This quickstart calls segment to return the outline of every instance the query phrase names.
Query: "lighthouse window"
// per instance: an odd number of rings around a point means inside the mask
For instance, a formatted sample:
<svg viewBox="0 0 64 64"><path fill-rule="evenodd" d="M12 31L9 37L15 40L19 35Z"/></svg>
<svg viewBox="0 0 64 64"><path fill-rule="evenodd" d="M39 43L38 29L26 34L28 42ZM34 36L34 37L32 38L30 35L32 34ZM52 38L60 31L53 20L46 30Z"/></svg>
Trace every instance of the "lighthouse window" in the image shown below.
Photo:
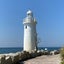
<svg viewBox="0 0 64 64"><path fill-rule="evenodd" d="M27 26L24 27L27 29Z"/></svg>

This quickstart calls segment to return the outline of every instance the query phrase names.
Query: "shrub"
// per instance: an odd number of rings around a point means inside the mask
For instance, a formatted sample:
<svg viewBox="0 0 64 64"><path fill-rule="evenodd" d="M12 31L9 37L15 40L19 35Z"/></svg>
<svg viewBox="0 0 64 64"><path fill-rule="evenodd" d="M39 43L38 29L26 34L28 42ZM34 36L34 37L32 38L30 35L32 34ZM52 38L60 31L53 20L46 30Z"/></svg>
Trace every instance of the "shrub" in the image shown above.
<svg viewBox="0 0 64 64"><path fill-rule="evenodd" d="M62 61L61 64L64 64L64 61Z"/></svg>
<svg viewBox="0 0 64 64"><path fill-rule="evenodd" d="M64 47L60 49L60 53L62 58L64 59Z"/></svg>
<svg viewBox="0 0 64 64"><path fill-rule="evenodd" d="M61 57L62 59L60 60L62 60L61 64L64 64L64 48L63 46L60 50Z"/></svg>

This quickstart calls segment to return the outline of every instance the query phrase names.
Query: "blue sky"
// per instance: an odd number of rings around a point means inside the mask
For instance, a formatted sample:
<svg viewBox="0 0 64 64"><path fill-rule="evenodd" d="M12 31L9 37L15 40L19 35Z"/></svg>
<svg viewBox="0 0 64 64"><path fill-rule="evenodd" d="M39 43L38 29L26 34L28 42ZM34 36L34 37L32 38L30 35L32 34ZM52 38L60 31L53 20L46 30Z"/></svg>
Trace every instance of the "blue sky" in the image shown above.
<svg viewBox="0 0 64 64"><path fill-rule="evenodd" d="M34 15L34 16L36 19L38 23L37 26L37 31L38 35L41 39L42 40L40 44L39 42L38 46L44 47L47 46L45 47L54 46L52 47L56 46L54 47L59 46L64 46L64 0L0 0L0 47L22 47L23 45L23 23L22 23L24 18L26 17L26 13L29 9L33 11Z"/></svg>

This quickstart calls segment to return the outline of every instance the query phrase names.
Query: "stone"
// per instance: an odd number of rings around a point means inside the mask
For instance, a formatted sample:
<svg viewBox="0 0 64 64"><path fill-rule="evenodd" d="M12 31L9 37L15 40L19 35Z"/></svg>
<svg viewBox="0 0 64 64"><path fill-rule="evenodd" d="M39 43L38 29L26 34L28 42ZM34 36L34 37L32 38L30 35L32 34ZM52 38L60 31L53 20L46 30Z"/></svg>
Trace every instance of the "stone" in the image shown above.
<svg viewBox="0 0 64 64"><path fill-rule="evenodd" d="M10 56L7 56L5 59L5 64L12 64L12 60Z"/></svg>
<svg viewBox="0 0 64 64"><path fill-rule="evenodd" d="M4 55L0 55L0 64L5 64L5 56Z"/></svg>

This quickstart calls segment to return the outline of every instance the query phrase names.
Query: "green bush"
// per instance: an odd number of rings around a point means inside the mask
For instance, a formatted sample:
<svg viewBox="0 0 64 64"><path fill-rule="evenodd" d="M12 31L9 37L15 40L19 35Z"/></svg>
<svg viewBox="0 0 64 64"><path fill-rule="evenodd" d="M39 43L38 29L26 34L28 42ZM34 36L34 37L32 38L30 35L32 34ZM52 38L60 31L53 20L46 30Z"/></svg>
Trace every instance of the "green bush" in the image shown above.
<svg viewBox="0 0 64 64"><path fill-rule="evenodd" d="M62 60L61 64L64 64L64 48L63 46L60 50L60 52Z"/></svg>
<svg viewBox="0 0 64 64"><path fill-rule="evenodd" d="M60 53L62 58L64 59L64 47L60 49Z"/></svg>
<svg viewBox="0 0 64 64"><path fill-rule="evenodd" d="M64 64L64 61L62 61L61 64Z"/></svg>

